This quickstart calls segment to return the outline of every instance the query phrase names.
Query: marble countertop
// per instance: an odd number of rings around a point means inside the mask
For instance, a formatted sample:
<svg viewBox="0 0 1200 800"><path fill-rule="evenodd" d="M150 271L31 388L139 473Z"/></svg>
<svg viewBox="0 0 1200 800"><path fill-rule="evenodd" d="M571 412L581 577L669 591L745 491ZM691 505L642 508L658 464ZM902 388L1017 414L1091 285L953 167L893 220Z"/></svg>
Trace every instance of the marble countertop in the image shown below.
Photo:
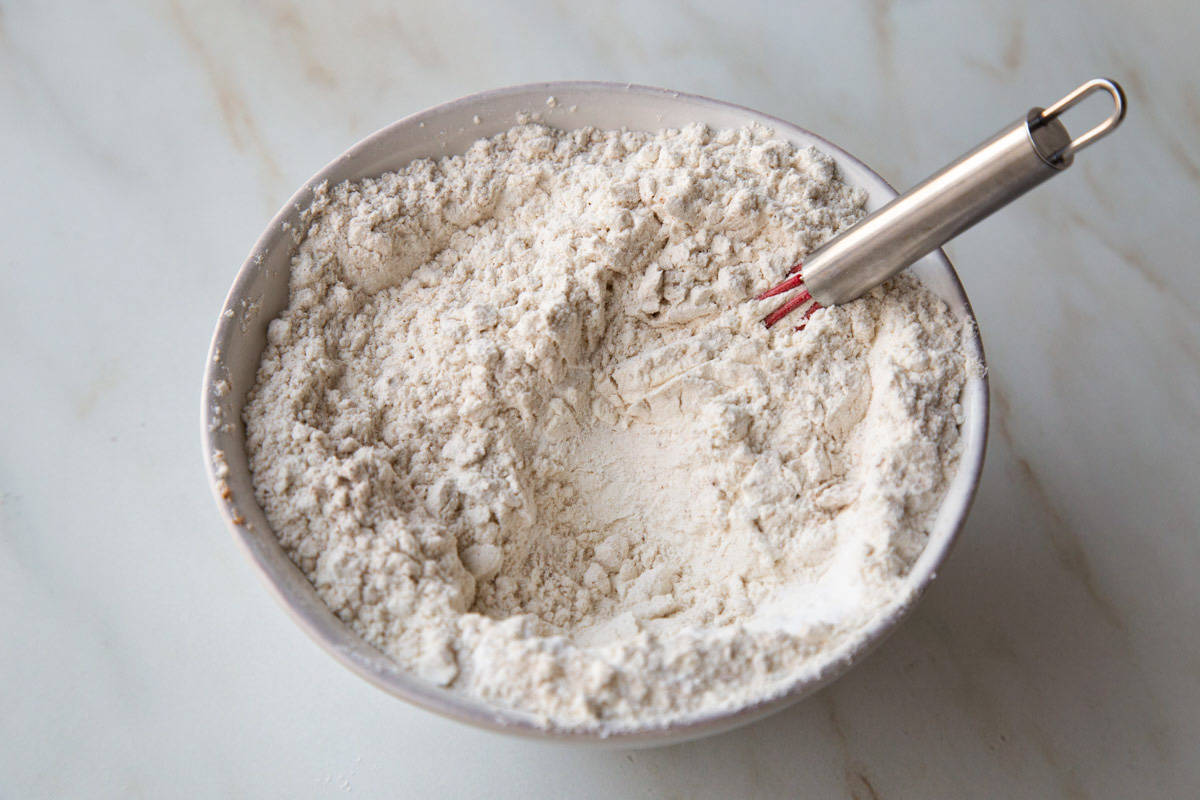
<svg viewBox="0 0 1200 800"><path fill-rule="evenodd" d="M1179 2L854 2L785 9L783 3L484 3L314 4L201 2L0 5L0 137L5 157L0 274L4 422L0 433L0 797L324 796L657 797L1187 797L1200 792L1200 313L1200 47L1200 5ZM446 721L391 699L334 663L278 610L220 522L203 477L197 424L202 361L219 305L251 243L294 188L352 142L403 115L463 94L500 85L571 77L628 81L708 94L789 119L842 144L900 187L909 185L1011 119L1100 73L1125 83L1131 113L1120 133L1082 155L1072 169L948 248L977 310L990 361L994 411L989 458L978 498L960 543L918 610L873 656L827 690L761 723L718 737L652 751L595 751L513 740Z"/></svg>

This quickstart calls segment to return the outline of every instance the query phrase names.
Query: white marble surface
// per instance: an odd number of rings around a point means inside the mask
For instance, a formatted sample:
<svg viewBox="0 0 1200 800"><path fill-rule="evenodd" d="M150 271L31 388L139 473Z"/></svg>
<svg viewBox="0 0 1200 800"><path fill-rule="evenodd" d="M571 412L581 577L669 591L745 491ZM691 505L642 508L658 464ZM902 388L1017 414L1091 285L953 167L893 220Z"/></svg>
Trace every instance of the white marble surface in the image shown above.
<svg viewBox="0 0 1200 800"><path fill-rule="evenodd" d="M152 4L0 3L0 145L5 153L0 208L0 376L0 797L328 796L907 797L963 796L1194 797L1200 789L1200 480L1200 268L1200 53L1195 3L853 2L783 11L784 3L417 3L363 6L221 1ZM1046 103L1095 73L1123 80L1132 106L1126 126L1055 181L950 246L979 316L993 372L994 423L984 484L960 544L913 618L868 660L825 692L759 724L721 737L655 751L599 752L507 739L439 719L389 698L335 664L276 608L220 523L202 476L197 421L202 360L218 307L245 252L290 191L345 146L398 117L449 98L498 85L566 77L634 81L708 94L776 114L838 141L904 187L1037 102Z"/></svg>

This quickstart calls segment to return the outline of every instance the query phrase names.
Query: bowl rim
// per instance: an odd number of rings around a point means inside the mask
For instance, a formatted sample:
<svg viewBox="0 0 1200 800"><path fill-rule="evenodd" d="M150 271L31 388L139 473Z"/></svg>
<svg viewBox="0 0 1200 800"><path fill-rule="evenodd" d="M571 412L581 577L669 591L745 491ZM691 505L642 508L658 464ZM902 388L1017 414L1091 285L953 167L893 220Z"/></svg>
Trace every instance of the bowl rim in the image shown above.
<svg viewBox="0 0 1200 800"><path fill-rule="evenodd" d="M356 650L345 646L346 634L382 655L329 612L341 635L335 635L327 619L318 619L300 603L262 547L261 533L248 524L238 508L257 503L255 497L231 497L219 438L222 420L220 383L224 380L222 358L225 342L238 335L230 311L243 299L262 264L262 255L288 228L288 219L311 201L313 189L330 178L343 162L389 139L399 129L497 98L540 93L552 95L583 91L629 93L737 112L784 135L810 140L838 162L852 164L875 185L869 188L886 199L897 196L896 190L867 164L828 139L798 125L747 107L697 94L646 85L604 81L553 81L512 85L469 94L403 117L355 143L311 177L285 202L256 241L227 294L207 354L201 393L201 444L210 488L228 528L274 599L306 633L341 664L385 692L436 714L485 729L547 741L590 743L622 747L651 746L681 742L730 730L763 718L814 693L844 674L885 640L918 603L959 538L978 490L986 454L990 412L990 391L984 349L975 314L957 272L941 248L928 255L947 271L953 291L971 323L971 346L982 370L963 389L972 393L975 413L963 422L963 450L955 480L963 489L952 497L953 484L941 502L939 514L949 507L954 520L944 538L928 541L920 559L928 562L927 571L914 579L908 589L851 638L829 652L816 671L799 672L781 691L743 706L699 714L666 724L609 731L541 726L520 714L426 683L397 665L382 666L377 658L367 663ZM285 554L284 558L315 596L315 590ZM277 550L283 552L272 530L265 531ZM957 476L967 469L965 482Z"/></svg>

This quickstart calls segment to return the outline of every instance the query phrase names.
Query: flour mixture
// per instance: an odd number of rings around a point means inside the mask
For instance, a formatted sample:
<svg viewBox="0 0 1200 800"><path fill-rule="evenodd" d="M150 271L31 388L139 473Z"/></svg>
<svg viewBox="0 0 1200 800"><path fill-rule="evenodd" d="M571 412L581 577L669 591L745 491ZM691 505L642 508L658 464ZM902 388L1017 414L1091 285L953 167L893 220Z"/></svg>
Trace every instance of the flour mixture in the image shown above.
<svg viewBox="0 0 1200 800"><path fill-rule="evenodd" d="M699 125L660 133L554 129L528 123L472 146L466 154L318 192L292 272L290 305L269 327L269 342L244 417L258 498L282 544L337 615L401 665L424 678L558 727L607 731L654 726L740 706L778 693L895 599L901 580L920 553L960 453L960 393L971 369L965 325L935 296L904 276L847 305L817 312L803 332L759 324L772 302L747 302L806 253L862 215L863 197L840 181L833 160L813 149L796 149L759 127L715 132Z"/></svg>

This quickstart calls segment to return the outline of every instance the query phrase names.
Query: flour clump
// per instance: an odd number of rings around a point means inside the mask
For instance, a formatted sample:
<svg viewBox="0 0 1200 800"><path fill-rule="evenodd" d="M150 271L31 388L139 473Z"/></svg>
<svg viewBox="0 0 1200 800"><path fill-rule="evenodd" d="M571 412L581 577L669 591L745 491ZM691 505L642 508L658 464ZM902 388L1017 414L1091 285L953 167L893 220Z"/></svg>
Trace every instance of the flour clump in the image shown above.
<svg viewBox="0 0 1200 800"><path fill-rule="evenodd" d="M662 725L778 694L890 604L921 549L959 458L962 387L973 367L966 324L912 278L901 276L846 306L818 311L803 331L759 324L769 305L745 300L775 282L801 256L862 216L864 197L841 181L829 156L779 140L762 127L715 131L700 125L654 133L589 129L564 131L529 123L475 143L466 153L317 191L292 268L289 304L268 328L268 344L244 416L256 494L285 550L336 614L374 645L420 677L558 727L610 731Z"/></svg>

